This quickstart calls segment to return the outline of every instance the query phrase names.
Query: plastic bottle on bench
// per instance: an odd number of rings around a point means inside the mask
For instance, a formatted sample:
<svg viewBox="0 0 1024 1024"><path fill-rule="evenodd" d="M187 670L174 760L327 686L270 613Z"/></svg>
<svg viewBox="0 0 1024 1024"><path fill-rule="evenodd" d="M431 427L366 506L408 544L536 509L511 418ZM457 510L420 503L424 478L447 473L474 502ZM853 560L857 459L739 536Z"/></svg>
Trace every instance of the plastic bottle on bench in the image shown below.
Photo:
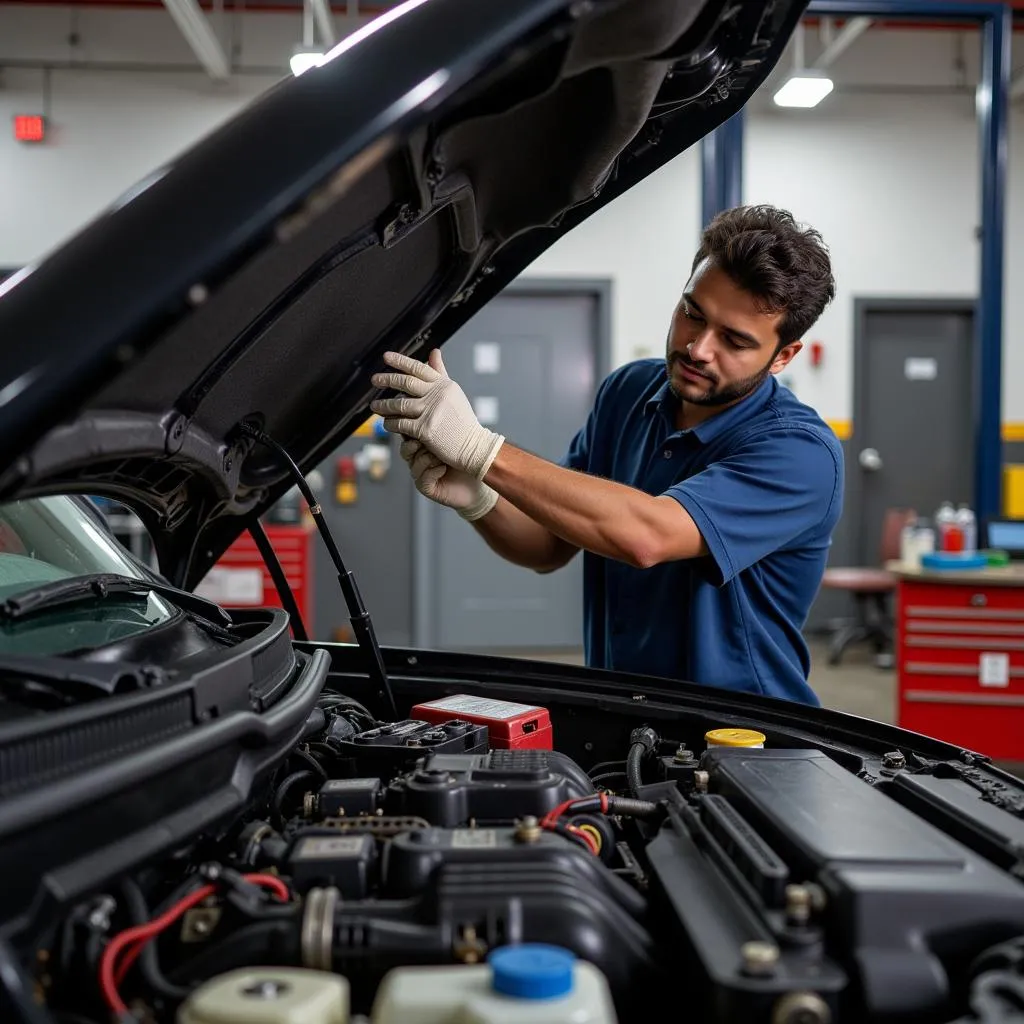
<svg viewBox="0 0 1024 1024"><path fill-rule="evenodd" d="M963 544L963 539L956 511L951 502L945 501L940 506L935 517L937 550L941 552L958 552L962 550Z"/></svg>
<svg viewBox="0 0 1024 1024"><path fill-rule="evenodd" d="M963 540L962 549L965 554L974 554L977 550L977 533L976 516L968 504L960 504L956 514L957 522L962 534Z"/></svg>
<svg viewBox="0 0 1024 1024"><path fill-rule="evenodd" d="M917 515L909 516L901 529L900 540L900 561L903 565L910 566L919 565L919 558L917 540L919 521Z"/></svg>
<svg viewBox="0 0 1024 1024"><path fill-rule="evenodd" d="M914 564L920 567L922 555L933 553L936 549L936 534L928 519L923 517L918 519L915 535L915 555Z"/></svg>

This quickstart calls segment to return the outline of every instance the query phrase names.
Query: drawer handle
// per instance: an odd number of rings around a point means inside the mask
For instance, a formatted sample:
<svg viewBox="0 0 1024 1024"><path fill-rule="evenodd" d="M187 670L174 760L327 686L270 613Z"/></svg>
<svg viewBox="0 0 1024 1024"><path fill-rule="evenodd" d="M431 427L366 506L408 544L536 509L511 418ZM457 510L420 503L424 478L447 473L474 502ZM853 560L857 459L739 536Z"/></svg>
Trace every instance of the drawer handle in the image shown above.
<svg viewBox="0 0 1024 1024"><path fill-rule="evenodd" d="M985 594L979 593L971 595L970 601L971 605L977 607L983 607L987 605L987 598Z"/></svg>
<svg viewBox="0 0 1024 1024"><path fill-rule="evenodd" d="M1012 695L1006 696L987 694L933 691L909 690L903 693L903 699L908 702L917 703L939 703L1015 707L1024 707L1024 695Z"/></svg>

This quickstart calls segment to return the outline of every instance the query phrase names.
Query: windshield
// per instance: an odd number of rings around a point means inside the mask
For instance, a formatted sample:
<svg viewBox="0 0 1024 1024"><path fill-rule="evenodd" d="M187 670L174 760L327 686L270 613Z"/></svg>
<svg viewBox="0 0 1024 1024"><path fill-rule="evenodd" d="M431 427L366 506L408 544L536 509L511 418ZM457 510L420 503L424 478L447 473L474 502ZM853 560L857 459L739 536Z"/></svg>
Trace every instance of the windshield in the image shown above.
<svg viewBox="0 0 1024 1024"><path fill-rule="evenodd" d="M145 580L144 573L110 532L101 513L83 499L66 496L49 496L0 504L0 602L53 581L98 573L113 573ZM8 622L0 625L0 653L52 655L101 646L132 636L175 616L173 607L154 595L123 594L69 606L59 606L24 621Z"/></svg>

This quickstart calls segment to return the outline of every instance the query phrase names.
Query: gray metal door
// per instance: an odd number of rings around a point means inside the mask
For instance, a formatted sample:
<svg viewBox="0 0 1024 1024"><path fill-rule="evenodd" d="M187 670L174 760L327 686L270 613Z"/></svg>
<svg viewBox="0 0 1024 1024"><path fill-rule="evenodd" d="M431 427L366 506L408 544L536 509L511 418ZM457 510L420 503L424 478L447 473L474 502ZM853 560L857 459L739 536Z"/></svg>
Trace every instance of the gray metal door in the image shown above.
<svg viewBox="0 0 1024 1024"><path fill-rule="evenodd" d="M443 354L448 373L462 385L483 424L504 434L513 444L553 461L560 459L589 412L598 382L598 303L596 295L511 290L494 300L444 346ZM545 576L509 564L490 551L473 528L451 511L427 502L418 564L425 580L418 593L429 600L425 609L427 645L453 649L572 648L582 645L582 562L578 557L560 571Z"/></svg>
<svg viewBox="0 0 1024 1024"><path fill-rule="evenodd" d="M973 446L971 437L973 312L969 302L946 305L891 302L863 304L859 318L856 412L851 462L853 507L857 516L860 564L877 564L884 513L888 507L911 507L930 519L942 501L971 502L973 486Z"/></svg>

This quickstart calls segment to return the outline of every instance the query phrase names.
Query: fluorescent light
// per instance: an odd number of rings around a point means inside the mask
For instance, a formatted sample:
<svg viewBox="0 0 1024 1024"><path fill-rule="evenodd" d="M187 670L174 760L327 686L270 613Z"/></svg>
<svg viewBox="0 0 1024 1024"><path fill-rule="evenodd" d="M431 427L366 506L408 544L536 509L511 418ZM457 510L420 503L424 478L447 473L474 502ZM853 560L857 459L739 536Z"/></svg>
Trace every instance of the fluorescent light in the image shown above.
<svg viewBox="0 0 1024 1024"><path fill-rule="evenodd" d="M807 71L802 71L792 75L775 94L773 98L777 105L787 107L811 108L821 102L833 89L833 81L823 74Z"/></svg>
<svg viewBox="0 0 1024 1024"><path fill-rule="evenodd" d="M325 54L321 49L298 49L290 59L290 67L294 76L298 76L314 67L320 66L324 62Z"/></svg>

